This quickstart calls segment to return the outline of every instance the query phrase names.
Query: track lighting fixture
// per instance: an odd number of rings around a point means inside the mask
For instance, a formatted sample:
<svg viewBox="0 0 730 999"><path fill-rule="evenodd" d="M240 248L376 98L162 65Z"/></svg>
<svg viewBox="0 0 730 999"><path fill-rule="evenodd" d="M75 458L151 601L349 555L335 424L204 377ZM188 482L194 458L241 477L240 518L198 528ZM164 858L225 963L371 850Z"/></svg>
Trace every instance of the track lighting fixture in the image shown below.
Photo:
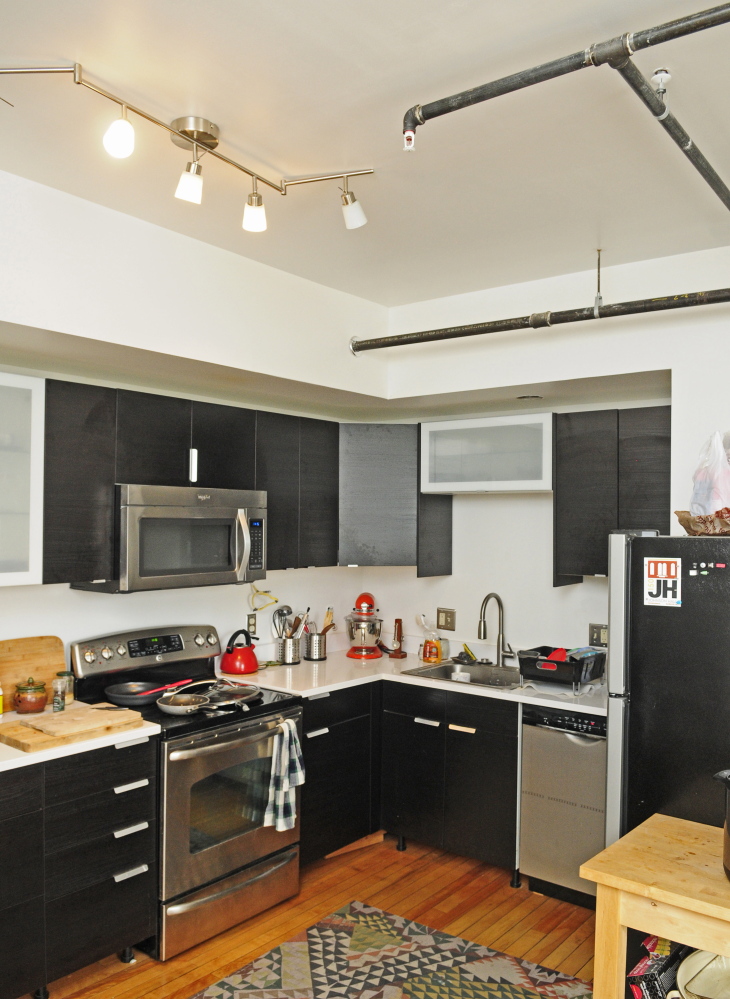
<svg viewBox="0 0 730 999"><path fill-rule="evenodd" d="M185 169L181 175L175 193L175 197L198 205L202 203L202 192L203 188L202 169L198 159L198 145L193 142L193 160L187 164Z"/></svg>
<svg viewBox="0 0 730 999"><path fill-rule="evenodd" d="M248 196L247 202L245 206L242 224L243 229L250 232L261 232L266 230L267 226L265 209L262 196L257 190L257 179L253 176L252 185L252 191Z"/></svg>
<svg viewBox="0 0 730 999"><path fill-rule="evenodd" d="M169 133L173 143L187 150L192 147L193 157L181 175L175 194L178 199L200 204L202 200L202 169L198 158L201 151L249 176L252 182L252 190L247 199L242 224L244 231L259 232L266 230L267 226L263 199L257 188L258 183L264 184L283 196L287 195L289 186L325 181L344 180L342 205L346 228L351 229L364 225L367 220L360 204L348 188L349 177L375 173L372 168L284 179L277 183L219 152L217 148L219 136L219 128L207 119L190 115L177 118L168 124L144 110L125 101L84 78L81 64L61 66L0 67L0 75L24 74L73 74L73 83L87 88L121 107L121 117L112 123L103 137L104 148L113 156L125 159L134 151L134 130L127 118L128 110Z"/></svg>
<svg viewBox="0 0 730 999"><path fill-rule="evenodd" d="M352 229L359 228L367 223L367 218L361 205L352 192L348 188L348 177L345 175L343 192L341 197L342 203L342 208L346 229Z"/></svg>
<svg viewBox="0 0 730 999"><path fill-rule="evenodd" d="M135 137L134 128L127 118L127 105L121 104L121 117L112 122L103 136L103 145L108 154L115 158L121 159L129 157L134 152Z"/></svg>

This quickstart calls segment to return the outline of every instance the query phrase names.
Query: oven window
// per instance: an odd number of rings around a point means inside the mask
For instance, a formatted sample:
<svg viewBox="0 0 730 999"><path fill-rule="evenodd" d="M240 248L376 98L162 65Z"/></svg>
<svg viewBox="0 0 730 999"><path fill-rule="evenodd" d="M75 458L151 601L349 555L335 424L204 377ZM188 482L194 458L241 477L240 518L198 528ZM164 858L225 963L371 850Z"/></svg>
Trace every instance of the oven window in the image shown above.
<svg viewBox="0 0 730 999"><path fill-rule="evenodd" d="M194 854L262 826L267 803L271 768L271 756L265 756L221 770L195 783L191 786L189 845L190 853Z"/></svg>
<svg viewBox="0 0 730 999"><path fill-rule="evenodd" d="M143 517L139 523L139 575L145 577L228 571L235 569L233 546L235 523L229 519L165 518Z"/></svg>

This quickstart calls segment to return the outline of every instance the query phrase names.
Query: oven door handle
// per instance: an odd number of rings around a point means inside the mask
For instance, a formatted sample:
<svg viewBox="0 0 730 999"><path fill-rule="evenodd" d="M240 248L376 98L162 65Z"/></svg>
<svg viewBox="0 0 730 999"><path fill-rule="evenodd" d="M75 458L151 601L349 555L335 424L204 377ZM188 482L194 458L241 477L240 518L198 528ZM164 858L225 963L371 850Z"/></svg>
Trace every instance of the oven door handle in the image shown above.
<svg viewBox="0 0 730 999"><path fill-rule="evenodd" d="M198 748L192 747L188 749L179 750L175 750L169 754L169 760L173 761L190 759L229 748L235 745L247 744L274 736L281 733L282 729L281 725L277 725L276 727L248 737L236 738L223 742L219 742Z"/></svg>
<svg viewBox="0 0 730 999"><path fill-rule="evenodd" d="M215 894L189 902L173 905L166 910L166 914L172 916L185 913L234 893L248 886L269 876L288 864L298 855L296 849L285 855L278 863L247 880L225 889Z"/></svg>
<svg viewBox="0 0 730 999"><path fill-rule="evenodd" d="M236 513L236 519L237 523L236 532L236 553L237 563L235 568L236 578L242 582L245 578L250 556L251 545L250 532L247 517L247 510L244 508L239 508Z"/></svg>

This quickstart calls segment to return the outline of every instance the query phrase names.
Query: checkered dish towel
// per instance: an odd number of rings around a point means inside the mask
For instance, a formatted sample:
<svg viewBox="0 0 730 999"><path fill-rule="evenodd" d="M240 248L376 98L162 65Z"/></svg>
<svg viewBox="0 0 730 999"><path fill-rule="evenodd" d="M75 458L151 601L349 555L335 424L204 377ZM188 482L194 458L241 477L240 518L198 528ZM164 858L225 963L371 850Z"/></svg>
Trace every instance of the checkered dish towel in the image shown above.
<svg viewBox="0 0 730 999"><path fill-rule="evenodd" d="M295 722L291 719L284 719L281 724L281 729L274 742L268 800L263 826L275 826L277 831L285 831L293 828L296 821L296 787L304 783L305 775L301 749Z"/></svg>

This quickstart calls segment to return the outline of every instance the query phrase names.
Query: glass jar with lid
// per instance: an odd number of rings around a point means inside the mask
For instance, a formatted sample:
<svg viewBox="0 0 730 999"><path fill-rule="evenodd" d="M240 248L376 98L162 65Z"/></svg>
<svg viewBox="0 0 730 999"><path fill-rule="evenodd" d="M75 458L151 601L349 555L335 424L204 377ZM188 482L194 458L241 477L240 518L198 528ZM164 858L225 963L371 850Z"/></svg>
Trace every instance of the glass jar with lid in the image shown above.
<svg viewBox="0 0 730 999"><path fill-rule="evenodd" d="M47 699L46 690L46 685L44 681L36 681L30 676L28 680L17 684L14 699L15 710L20 714L25 713L38 713L44 711Z"/></svg>
<svg viewBox="0 0 730 999"><path fill-rule="evenodd" d="M75 676L73 672L69 670L56 672L56 678L63 678L65 682L65 702L67 705L73 702L75 698Z"/></svg>

